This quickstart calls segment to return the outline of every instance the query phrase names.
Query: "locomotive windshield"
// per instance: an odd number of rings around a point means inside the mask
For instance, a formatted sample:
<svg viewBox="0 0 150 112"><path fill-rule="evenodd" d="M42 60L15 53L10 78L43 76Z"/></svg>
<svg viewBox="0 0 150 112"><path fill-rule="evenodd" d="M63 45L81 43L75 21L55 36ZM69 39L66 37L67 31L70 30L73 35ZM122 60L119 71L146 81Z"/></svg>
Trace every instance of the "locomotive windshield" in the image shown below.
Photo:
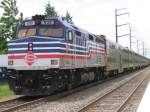
<svg viewBox="0 0 150 112"><path fill-rule="evenodd" d="M39 31L39 35L46 36L58 37L62 37L63 36L63 32L62 28L40 28Z"/></svg>
<svg viewBox="0 0 150 112"><path fill-rule="evenodd" d="M19 30L18 34L18 38L22 38L26 37L38 35L37 36L39 35L40 36L58 37L62 37L63 35L63 29L61 28L42 28L44 27L40 28L41 27L37 28L24 28Z"/></svg>
<svg viewBox="0 0 150 112"><path fill-rule="evenodd" d="M24 21L21 25L18 31L18 38L23 38L31 36L42 36L57 37L62 37L63 35L63 29L61 28L60 27L57 21L55 20L38 20L40 19L33 21L35 20L32 20Z"/></svg>
<svg viewBox="0 0 150 112"><path fill-rule="evenodd" d="M24 37L32 36L36 35L36 28L26 28L24 29L20 29L18 33L18 36L19 38Z"/></svg>

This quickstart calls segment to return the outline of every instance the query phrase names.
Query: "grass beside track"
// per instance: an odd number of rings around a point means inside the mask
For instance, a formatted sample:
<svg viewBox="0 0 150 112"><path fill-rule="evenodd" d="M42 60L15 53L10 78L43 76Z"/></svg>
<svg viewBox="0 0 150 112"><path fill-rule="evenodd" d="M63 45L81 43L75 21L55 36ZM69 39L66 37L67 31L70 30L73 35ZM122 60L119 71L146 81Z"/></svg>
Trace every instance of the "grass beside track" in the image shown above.
<svg viewBox="0 0 150 112"><path fill-rule="evenodd" d="M14 97L15 96L13 92L9 89L9 87L7 83L0 83L0 100L7 98L6 99L9 97Z"/></svg>

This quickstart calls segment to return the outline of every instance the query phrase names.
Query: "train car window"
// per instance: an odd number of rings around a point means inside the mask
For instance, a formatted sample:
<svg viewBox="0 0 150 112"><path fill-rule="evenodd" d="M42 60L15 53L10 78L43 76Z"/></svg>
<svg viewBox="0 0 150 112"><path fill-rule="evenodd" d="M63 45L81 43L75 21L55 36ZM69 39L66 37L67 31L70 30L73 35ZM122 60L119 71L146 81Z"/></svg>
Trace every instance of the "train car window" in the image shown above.
<svg viewBox="0 0 150 112"><path fill-rule="evenodd" d="M18 38L26 37L31 36L37 35L36 34L36 29L34 28L25 28L27 29L23 29L19 30L18 34Z"/></svg>
<svg viewBox="0 0 150 112"><path fill-rule="evenodd" d="M75 33L77 36L81 36L81 32L77 31L75 31Z"/></svg>
<svg viewBox="0 0 150 112"><path fill-rule="evenodd" d="M89 40L93 41L94 40L93 36L89 34Z"/></svg>
<svg viewBox="0 0 150 112"><path fill-rule="evenodd" d="M47 36L58 37L62 37L63 35L63 29L61 28L40 28L39 31L39 35Z"/></svg>

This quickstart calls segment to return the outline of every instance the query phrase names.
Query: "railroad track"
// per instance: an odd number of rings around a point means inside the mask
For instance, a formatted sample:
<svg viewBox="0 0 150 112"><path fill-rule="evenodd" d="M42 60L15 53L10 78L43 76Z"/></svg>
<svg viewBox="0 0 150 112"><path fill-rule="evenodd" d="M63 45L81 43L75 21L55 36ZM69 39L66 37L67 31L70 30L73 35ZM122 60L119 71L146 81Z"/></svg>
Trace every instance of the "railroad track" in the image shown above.
<svg viewBox="0 0 150 112"><path fill-rule="evenodd" d="M36 101L37 100L41 98L39 97L31 97L27 96L29 97L25 96L21 96L23 97L18 97L18 98L6 101L2 102L0 102L0 112L8 112L18 108L30 102Z"/></svg>
<svg viewBox="0 0 150 112"><path fill-rule="evenodd" d="M132 94L128 100L124 103L124 106L123 104L119 111L120 112L130 112L128 111L133 112L137 112L139 105L140 104L142 99L145 92L145 90L146 90L150 80L150 75L149 77L145 79L143 83L135 90L134 94Z"/></svg>
<svg viewBox="0 0 150 112"><path fill-rule="evenodd" d="M47 103L47 102L54 101L58 99L60 99L67 96L77 92L97 85L108 81L111 80L115 79L116 77L114 78L110 78L106 80L104 80L97 82L92 83L87 85L81 86L77 88L67 91L61 92L61 94L58 93L58 94L53 95L45 97L39 98L30 99L30 96L29 98L25 97L17 99L11 100L5 102L1 102L0 105L0 112L7 112L18 111L22 112L23 111L30 110L32 108L38 107L39 105L43 105ZM121 76L116 76L119 77Z"/></svg>
<svg viewBox="0 0 150 112"><path fill-rule="evenodd" d="M129 99L130 99L137 89L139 89L144 82L150 78L149 74L142 74L144 75L139 75L126 82L125 84L121 85L113 90L109 92L104 95L97 98L91 101L86 105L84 107L80 108L78 112L98 112L96 111L101 112L121 112L126 104L127 104Z"/></svg>

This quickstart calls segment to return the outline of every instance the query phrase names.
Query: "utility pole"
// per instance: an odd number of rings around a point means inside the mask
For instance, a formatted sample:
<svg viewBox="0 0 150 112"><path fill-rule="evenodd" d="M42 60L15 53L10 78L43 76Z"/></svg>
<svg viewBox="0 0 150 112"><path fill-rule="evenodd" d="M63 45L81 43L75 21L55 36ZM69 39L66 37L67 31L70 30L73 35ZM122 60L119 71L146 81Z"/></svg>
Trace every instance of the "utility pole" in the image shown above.
<svg viewBox="0 0 150 112"><path fill-rule="evenodd" d="M139 40L137 38L137 53L139 53Z"/></svg>
<svg viewBox="0 0 150 112"><path fill-rule="evenodd" d="M143 44L143 57L145 55L144 52L145 52L144 47L144 41Z"/></svg>
<svg viewBox="0 0 150 112"><path fill-rule="evenodd" d="M129 25L129 23L118 25L117 20L118 22L118 16L127 15L125 14L129 15L129 13L127 12L119 14L118 15L118 11L120 11L125 9L127 8L124 8L120 9L115 9L115 23L116 37L116 43L118 43L118 37L122 37L130 34L126 34L124 35L118 36L118 27L126 25Z"/></svg>
<svg viewBox="0 0 150 112"><path fill-rule="evenodd" d="M129 36L130 40L129 38L130 42L130 51L131 49L131 27L129 23L129 29L130 33L128 34L130 34Z"/></svg>
<svg viewBox="0 0 150 112"><path fill-rule="evenodd" d="M127 23L118 25L118 17L124 15L128 15L129 17L129 13L128 12L122 13L120 13L118 14L119 11L126 9L127 8L124 8L120 9L115 9L115 23L116 37L116 43L118 43L118 41L119 37L128 36L129 36L129 37L130 51L132 48L132 37L136 37L134 36L132 36L132 31L135 31L131 29L134 27L131 27L130 23ZM126 25L130 26L129 27L129 33L127 34L119 35L118 37L118 27L121 27Z"/></svg>
<svg viewBox="0 0 150 112"><path fill-rule="evenodd" d="M118 43L118 34L117 23L118 25L117 20L117 9L115 9L115 24L116 36L116 43Z"/></svg>
<svg viewBox="0 0 150 112"><path fill-rule="evenodd" d="M143 56L145 55L145 46L143 41L139 39L137 39L137 54L138 52L140 55L140 51Z"/></svg>
<svg viewBox="0 0 150 112"><path fill-rule="evenodd" d="M147 54L147 49L145 47L145 58Z"/></svg>
<svg viewBox="0 0 150 112"><path fill-rule="evenodd" d="M129 23L129 28L130 36L129 34L130 45L130 49L132 49L132 37L136 37L136 35L132 35L132 31L136 31L132 29L135 27L131 27Z"/></svg>

